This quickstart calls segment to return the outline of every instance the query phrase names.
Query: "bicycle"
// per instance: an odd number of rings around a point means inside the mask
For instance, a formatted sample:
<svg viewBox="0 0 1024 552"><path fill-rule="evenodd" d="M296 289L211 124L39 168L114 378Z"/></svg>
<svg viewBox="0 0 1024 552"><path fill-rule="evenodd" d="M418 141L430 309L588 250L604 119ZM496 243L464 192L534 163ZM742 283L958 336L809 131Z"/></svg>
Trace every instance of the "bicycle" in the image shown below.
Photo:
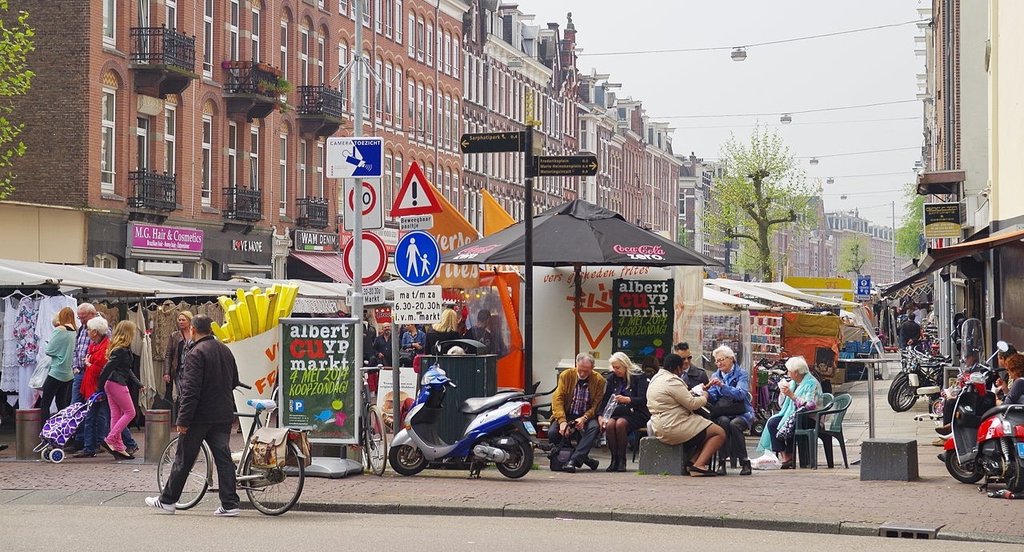
<svg viewBox="0 0 1024 552"><path fill-rule="evenodd" d="M361 391L363 407L363 414L360 419L359 438L363 467L375 475L382 476L386 468L388 453L388 445L383 418L378 408L372 401L367 376L372 372L379 373L382 368L382 364L375 367L365 367L361 369L363 373Z"/></svg>
<svg viewBox="0 0 1024 552"><path fill-rule="evenodd" d="M256 411L252 414L236 413L235 417L253 418L242 452L233 452L232 457L236 465L236 483L239 491L244 491L251 504L260 512L267 515L280 515L288 511L297 503L304 486L305 470L304 457L297 445L289 439L287 457L288 461L284 467L263 468L254 466L250 443L254 432L265 425L263 414L269 419L277 407L276 401L266 399L248 399L245 403ZM175 509L186 510L197 505L213 485L213 469L212 454L205 440L195 463L189 473L181 496ZM159 461L157 471L158 489L163 489L171 471L180 437L175 437L166 446Z"/></svg>

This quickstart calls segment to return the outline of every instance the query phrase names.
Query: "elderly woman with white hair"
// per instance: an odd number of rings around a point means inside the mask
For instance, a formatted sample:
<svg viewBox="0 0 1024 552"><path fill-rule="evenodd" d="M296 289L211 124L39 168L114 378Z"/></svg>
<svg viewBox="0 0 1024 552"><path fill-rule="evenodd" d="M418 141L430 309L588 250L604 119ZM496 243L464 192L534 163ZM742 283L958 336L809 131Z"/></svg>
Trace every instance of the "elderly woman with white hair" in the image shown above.
<svg viewBox="0 0 1024 552"><path fill-rule="evenodd" d="M609 360L611 371L606 381L605 391L598 412L607 413L607 417L603 415L598 417L598 424L605 432L612 463L605 469L609 472L626 472L626 454L628 434L646 425L647 421L650 417L646 404L648 381L642 372L624 352L617 352L612 354Z"/></svg>
<svg viewBox="0 0 1024 552"><path fill-rule="evenodd" d="M757 448L760 451L769 449L777 455L782 463L782 469L791 469L795 467L793 455L794 424L795 414L798 410L813 410L821 403L822 389L817 379L809 373L809 367L803 356L795 356L786 361L786 366L791 382L780 382L780 392L785 398L780 412L769 419ZM812 420L807 420L811 423L817 423Z"/></svg>
<svg viewBox="0 0 1024 552"><path fill-rule="evenodd" d="M708 387L710 418L726 432L727 436L726 448L728 455L734 462L738 461L742 465L740 475L751 475L751 466L746 448L745 431L749 429L754 418L754 412L750 399L750 386L748 373L736 363L736 355L730 347L722 345L712 352L717 369L710 379ZM719 475L725 475L725 462L719 462Z"/></svg>

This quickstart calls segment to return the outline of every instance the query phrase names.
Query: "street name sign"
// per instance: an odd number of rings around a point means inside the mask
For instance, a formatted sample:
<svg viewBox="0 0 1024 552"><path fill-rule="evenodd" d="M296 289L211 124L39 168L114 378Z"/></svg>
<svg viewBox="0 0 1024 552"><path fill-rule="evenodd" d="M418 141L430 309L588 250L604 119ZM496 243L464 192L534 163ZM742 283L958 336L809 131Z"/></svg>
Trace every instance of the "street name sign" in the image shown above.
<svg viewBox="0 0 1024 552"><path fill-rule="evenodd" d="M509 152L519 152L524 151L525 141L525 132L494 132L490 133L469 133L461 135L460 148L463 153L486 153Z"/></svg>
<svg viewBox="0 0 1024 552"><path fill-rule="evenodd" d="M595 176L598 169L597 157L593 155L575 155L573 156L536 156L534 164L535 172L534 176L542 177L547 176Z"/></svg>
<svg viewBox="0 0 1024 552"><path fill-rule="evenodd" d="M442 286L435 285L433 286L399 287L394 288L393 323L397 325L412 324L432 324L440 322L443 305L442 300Z"/></svg>
<svg viewBox="0 0 1024 552"><path fill-rule="evenodd" d="M427 230L433 228L434 222L434 217L431 213L426 215L416 215L399 217L400 231Z"/></svg>
<svg viewBox="0 0 1024 552"><path fill-rule="evenodd" d="M381 285L371 285L363 287L362 291L364 296L364 305L369 306L385 304L385 288Z"/></svg>

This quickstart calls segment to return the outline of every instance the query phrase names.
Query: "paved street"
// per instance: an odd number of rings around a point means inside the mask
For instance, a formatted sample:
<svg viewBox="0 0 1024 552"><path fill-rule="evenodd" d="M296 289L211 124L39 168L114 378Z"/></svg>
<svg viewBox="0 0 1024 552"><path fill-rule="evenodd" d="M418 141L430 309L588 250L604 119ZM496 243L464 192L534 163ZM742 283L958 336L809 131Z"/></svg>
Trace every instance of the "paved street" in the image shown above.
<svg viewBox="0 0 1024 552"><path fill-rule="evenodd" d="M539 518L565 517L602 520L649 521L658 523L766 528L782 522L787 530L833 533L877 534L878 525L888 522L939 530L943 538L1014 538L1024 542L1024 528L999 521L1020 518L1024 502L989 499L974 486L955 483L935 456L939 449L930 445L934 433L931 422L915 423L912 414L925 411L923 403L908 413L894 414L884 400L889 381L881 381L876 396L879 437L906 437L919 439L920 482L860 482L858 467L827 469L819 451L820 470L754 472L753 476L702 479L636 474L634 463L627 474L604 473L607 457L601 450L602 469L574 474L553 473L542 467L520 480L508 481L491 468L478 481L470 481L462 471L428 471L408 479L388 471L384 477L361 476L338 480L308 479L299 506L304 509L339 512L438 513ZM13 462L11 450L0 453L0 510L34 504L139 505L143 496L155 490L155 467L138 462L114 462L108 457L68 461L59 465L37 462ZM867 436L866 382L847 384L841 389L856 396L847 421L850 458L859 458L859 441ZM200 507L213 510L216 499L208 497Z"/></svg>
<svg viewBox="0 0 1024 552"><path fill-rule="evenodd" d="M775 552L799 552L818 549L883 552L1005 551L1020 550L1018 545L984 543L926 542L837 535L821 535L752 530L605 522L568 519L503 519L430 515L396 516L294 512L279 518L267 518L250 511L234 519L214 518L208 510L169 517L154 514L142 508L70 506L61 510L61 530L53 533L40 531L39 520L53 511L41 506L4 507L5 543L8 549L21 551L82 550L110 550L112 545L99 535L118 535L119 542L134 542L143 547L162 542L161 549L186 549L192 551L238 550L256 545L297 546L305 550L330 550L345 542L345 548L408 549L439 551L485 550L489 552L520 552L525 549L561 550L565 551L632 550L641 542L644 550L651 552L703 549L714 550L771 550ZM200 540L185 535L203 535Z"/></svg>

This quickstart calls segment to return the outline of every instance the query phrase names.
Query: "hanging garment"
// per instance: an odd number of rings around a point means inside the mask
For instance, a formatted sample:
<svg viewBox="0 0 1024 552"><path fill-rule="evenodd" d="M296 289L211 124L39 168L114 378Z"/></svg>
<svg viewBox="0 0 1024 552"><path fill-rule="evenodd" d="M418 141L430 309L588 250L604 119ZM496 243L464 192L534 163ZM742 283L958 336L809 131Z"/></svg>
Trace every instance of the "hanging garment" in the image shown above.
<svg viewBox="0 0 1024 552"><path fill-rule="evenodd" d="M35 325L36 341L38 345L37 362L42 360L45 355L46 346L54 330L53 320L60 310L65 307L69 307L73 310L77 310L77 303L74 298L62 295L42 298L38 303L38 308Z"/></svg>
<svg viewBox="0 0 1024 552"><path fill-rule="evenodd" d="M174 303L170 300L166 300L154 312L150 313L152 324L151 339L152 343L152 358L161 364L164 358L168 341L171 334L177 330L177 316L183 309L179 305Z"/></svg>
<svg viewBox="0 0 1024 552"><path fill-rule="evenodd" d="M146 320L142 303L140 301L134 309L129 309L127 319L133 322L137 328L136 334L131 344L130 349L132 353L137 356L141 356L143 351L143 336L149 329Z"/></svg>
<svg viewBox="0 0 1024 552"><path fill-rule="evenodd" d="M94 305L98 314L102 316L106 319L111 329L112 330L121 319L120 311L117 307L109 305L105 303L100 303Z"/></svg>
<svg viewBox="0 0 1024 552"><path fill-rule="evenodd" d="M19 404L22 408L30 408L35 403L36 391L28 383L36 365L36 361L39 348L35 330L38 317L38 301L31 297L23 297L18 303L17 315L13 325L14 344L16 349L15 359L18 370L18 384L17 388Z"/></svg>
<svg viewBox="0 0 1024 552"><path fill-rule="evenodd" d="M13 328L17 313L17 303L15 299L8 297L3 302L3 353L0 359L0 390L10 393L16 393L18 389L19 370L16 361L16 347L14 341ZM6 398L12 407L16 401L16 396L10 395Z"/></svg>
<svg viewBox="0 0 1024 552"><path fill-rule="evenodd" d="M208 302L195 308L199 311L195 314L203 314L208 316L215 322L222 325L224 322L224 312L218 302Z"/></svg>
<svg viewBox="0 0 1024 552"><path fill-rule="evenodd" d="M146 333L142 339L142 349L140 369L140 378L145 388L140 394L140 402L142 407L147 410L152 408L154 399L158 397L163 397L166 391L166 383L164 382L162 370L158 368L153 360L152 349L152 342L150 334Z"/></svg>

